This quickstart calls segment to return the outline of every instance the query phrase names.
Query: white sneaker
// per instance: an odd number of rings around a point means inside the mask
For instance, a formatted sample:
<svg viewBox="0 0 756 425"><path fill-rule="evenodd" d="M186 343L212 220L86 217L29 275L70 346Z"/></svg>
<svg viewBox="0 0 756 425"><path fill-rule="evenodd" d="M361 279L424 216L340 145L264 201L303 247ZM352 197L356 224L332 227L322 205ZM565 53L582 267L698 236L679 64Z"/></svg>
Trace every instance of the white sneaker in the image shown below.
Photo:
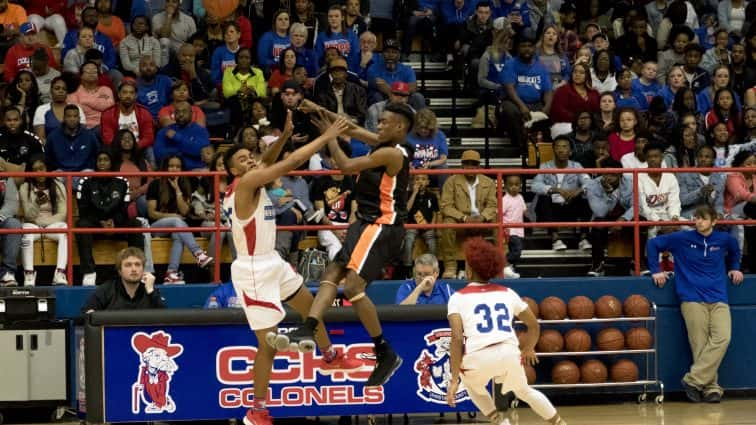
<svg viewBox="0 0 756 425"><path fill-rule="evenodd" d="M68 285L67 277L65 272L60 271L56 271L54 274L53 281L53 285Z"/></svg>
<svg viewBox="0 0 756 425"><path fill-rule="evenodd" d="M13 273L9 271L4 273L0 279L0 286L9 287L13 287L18 286L18 282L16 281L14 273Z"/></svg>
<svg viewBox="0 0 756 425"><path fill-rule="evenodd" d="M95 286L96 284L96 272L92 272L94 273L90 273L84 274L82 281L82 286Z"/></svg>
<svg viewBox="0 0 756 425"><path fill-rule="evenodd" d="M24 271L24 286L28 286L31 287L35 286L36 278L36 271Z"/></svg>
<svg viewBox="0 0 756 425"><path fill-rule="evenodd" d="M520 274L515 272L512 266L511 265L507 265L504 269L503 273L506 278L515 279L516 279L520 278Z"/></svg>
<svg viewBox="0 0 756 425"><path fill-rule="evenodd" d="M214 259L205 252L203 251L202 251L195 255L195 256L197 263L197 264L200 268L204 268L208 266L209 264L213 262Z"/></svg>
<svg viewBox="0 0 756 425"><path fill-rule="evenodd" d="M567 249L567 247L559 238L552 243L552 249L556 251L562 251Z"/></svg>
<svg viewBox="0 0 756 425"><path fill-rule="evenodd" d="M592 249L592 244L586 239L582 239L579 243L579 249L585 251L593 250Z"/></svg>

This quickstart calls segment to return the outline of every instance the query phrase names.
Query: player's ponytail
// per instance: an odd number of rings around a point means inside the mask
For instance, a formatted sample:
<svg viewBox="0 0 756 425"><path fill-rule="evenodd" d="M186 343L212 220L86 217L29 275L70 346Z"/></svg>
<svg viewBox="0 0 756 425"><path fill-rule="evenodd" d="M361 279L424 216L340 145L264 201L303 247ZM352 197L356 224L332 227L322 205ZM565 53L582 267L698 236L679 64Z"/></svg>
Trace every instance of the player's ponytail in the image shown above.
<svg viewBox="0 0 756 425"><path fill-rule="evenodd" d="M466 263L483 283L495 277L501 277L502 272L506 262L503 251L481 237L475 237L469 239L465 242L464 251Z"/></svg>

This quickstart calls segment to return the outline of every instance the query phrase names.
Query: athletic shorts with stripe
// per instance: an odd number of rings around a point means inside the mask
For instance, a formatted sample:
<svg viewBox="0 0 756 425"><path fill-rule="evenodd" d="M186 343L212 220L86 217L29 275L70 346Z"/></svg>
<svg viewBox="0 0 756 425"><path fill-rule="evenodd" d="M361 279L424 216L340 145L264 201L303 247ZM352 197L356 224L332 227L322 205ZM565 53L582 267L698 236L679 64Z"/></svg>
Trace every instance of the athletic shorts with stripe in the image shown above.
<svg viewBox="0 0 756 425"><path fill-rule="evenodd" d="M250 327L253 331L274 327L284 319L285 313L282 302L292 297L303 284L303 277L295 272L291 265L283 260L276 251L268 254L253 256L240 256L231 264L231 275L234 288L241 302Z"/></svg>
<svg viewBox="0 0 756 425"><path fill-rule="evenodd" d="M383 267L390 264L400 256L404 238L405 230L402 225L391 225L371 223L359 219L348 226L347 233L341 250L334 260L344 264L347 269L355 270L368 284L382 277Z"/></svg>

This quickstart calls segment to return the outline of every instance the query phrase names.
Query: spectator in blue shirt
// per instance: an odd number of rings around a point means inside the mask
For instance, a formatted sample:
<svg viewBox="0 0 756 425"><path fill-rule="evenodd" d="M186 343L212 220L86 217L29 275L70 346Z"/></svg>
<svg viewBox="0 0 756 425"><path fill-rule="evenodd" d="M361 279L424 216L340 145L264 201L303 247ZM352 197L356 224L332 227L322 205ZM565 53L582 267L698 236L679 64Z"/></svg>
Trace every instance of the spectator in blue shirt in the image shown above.
<svg viewBox="0 0 756 425"><path fill-rule="evenodd" d="M414 153L412 164L412 168L437 169L443 169L448 168L447 160L448 156L448 147L447 138L443 131L439 129L436 114L429 108L425 108L417 112L415 119L415 126L411 132L407 135L407 143L413 147ZM430 177L434 187L442 188L448 175L432 175Z"/></svg>
<svg viewBox="0 0 756 425"><path fill-rule="evenodd" d="M74 104L67 104L64 109L64 117L62 125L54 130L48 135L45 145L45 154L48 167L51 171L90 171L94 169L96 156L100 148L99 142L96 134L81 124L81 120L79 107Z"/></svg>
<svg viewBox="0 0 756 425"><path fill-rule="evenodd" d="M137 99L138 103L147 108L150 112L153 118L156 119L161 108L171 102L172 81L169 77L157 73L158 68L152 56L146 55L140 59L139 67L140 71L140 76L137 82Z"/></svg>
<svg viewBox="0 0 756 425"><path fill-rule="evenodd" d="M614 93L615 103L617 108L627 107L631 107L636 110L643 112L647 111L649 106L645 95L639 90L634 89L633 82L632 71L626 67L617 73L617 87Z"/></svg>
<svg viewBox="0 0 756 425"><path fill-rule="evenodd" d="M740 251L737 241L727 233L714 230L717 219L716 211L709 205L703 205L695 211L695 230L679 231L650 239L647 244L648 264L654 283L662 288L668 280L667 272L660 271L658 259L660 252L669 251L675 257L675 289L681 302L680 308L687 329L693 360L690 370L682 379L682 386L691 401L717 403L721 400L723 390L717 383L718 368L727 350L731 335L731 318L727 292L727 280L738 286L743 280L743 274L740 270Z"/></svg>
<svg viewBox="0 0 756 425"><path fill-rule="evenodd" d="M515 37L516 56L505 64L501 82L504 86L508 99L501 103L499 113L501 117L499 121L511 137L513 146L523 146L526 137L523 124L531 120L531 112L544 112L547 116L550 109L553 95L551 75L541 62L536 59L534 53L534 34L530 29L526 29Z"/></svg>
<svg viewBox="0 0 756 425"><path fill-rule="evenodd" d="M354 32L347 29L343 20L343 12L340 4L334 4L329 8L327 17L328 21L328 29L319 33L314 46L317 58L324 58L326 49L334 47L339 51L340 55L346 59L348 64L348 69L353 72L359 72L361 56L360 51L360 44Z"/></svg>
<svg viewBox="0 0 756 425"><path fill-rule="evenodd" d="M115 69L117 56L110 38L104 34L96 30L99 21L97 10L91 6L83 9L81 13L82 26L91 28L94 33L95 48L103 53L103 64L110 70ZM64 58L68 51L75 48L78 42L78 29L73 29L68 31L63 41L63 47L61 51L61 58Z"/></svg>
<svg viewBox="0 0 756 425"><path fill-rule="evenodd" d="M426 107L425 99L422 94L417 91L416 75L414 70L409 66L399 62L401 53L398 40L393 39L385 39L383 47L383 62L375 63L369 68L367 76L369 89L368 94L368 106L387 99L391 91L391 84L397 81L408 83L410 94L408 104L417 111Z"/></svg>
<svg viewBox="0 0 756 425"><path fill-rule="evenodd" d="M258 43L257 49L258 61L259 66L265 71L267 76L269 74L272 66L277 64L283 50L291 46L290 36L289 35L290 17L288 12L284 10L279 10L273 16L273 29L263 34Z"/></svg>
<svg viewBox="0 0 756 425"><path fill-rule="evenodd" d="M448 283L438 281L439 273L439 267L437 258L433 254L427 253L416 258L414 262L414 279L408 280L399 287L396 297L396 304L403 305L433 304L446 305L454 291Z"/></svg>
<svg viewBox="0 0 756 425"><path fill-rule="evenodd" d="M188 102L180 102L175 105L175 122L159 131L154 144L154 154L158 163L162 163L164 159L176 155L180 157L186 169L191 170L201 169L206 167L201 154L202 149L210 144L209 135L207 129L192 121L192 108Z"/></svg>
<svg viewBox="0 0 756 425"><path fill-rule="evenodd" d="M441 12L443 24L443 31L441 31L442 42L447 51L447 63L451 63L453 59L452 52L458 50L461 46L461 36L466 25L468 19L474 12L477 1L471 0L444 0L441 5Z"/></svg>
<svg viewBox="0 0 756 425"><path fill-rule="evenodd" d="M529 8L527 1L519 0L495 0L492 2L493 8L493 18L506 17L509 21L515 31L518 32L523 29L531 27L531 22Z"/></svg>
<svg viewBox="0 0 756 425"><path fill-rule="evenodd" d="M227 68L234 68L236 65L236 55L240 48L239 42L241 34L239 25L235 22L229 22L224 25L223 33L224 35L224 43L216 48L212 55L211 62L211 78L214 84L218 86L222 84L223 74Z"/></svg>

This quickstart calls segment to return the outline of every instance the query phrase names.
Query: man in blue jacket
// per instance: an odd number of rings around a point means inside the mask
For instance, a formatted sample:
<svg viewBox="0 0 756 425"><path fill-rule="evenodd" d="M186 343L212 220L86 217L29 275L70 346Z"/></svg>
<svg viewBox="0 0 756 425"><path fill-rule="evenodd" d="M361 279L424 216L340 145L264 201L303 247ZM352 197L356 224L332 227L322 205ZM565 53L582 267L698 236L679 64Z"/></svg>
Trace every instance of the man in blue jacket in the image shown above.
<svg viewBox="0 0 756 425"><path fill-rule="evenodd" d="M668 279L667 273L660 270L658 258L661 252L668 251L675 255L675 288L681 303L681 312L686 325L693 361L690 370L682 379L682 384L688 398L693 402L719 403L724 390L717 384L717 372L729 344L731 333L731 317L728 303L727 286L728 277L737 286L743 281L743 273L739 271L741 254L737 241L727 233L714 230L717 214L712 206L704 204L695 211L695 230L681 231L659 236L648 241L647 248L648 264L654 283L662 288Z"/></svg>
<svg viewBox="0 0 756 425"><path fill-rule="evenodd" d="M81 124L79 107L74 104L68 104L64 109L64 116L63 125L55 129L48 135L45 146L45 156L50 171L90 171L94 169L96 157L100 147L96 134Z"/></svg>
<svg viewBox="0 0 756 425"><path fill-rule="evenodd" d="M207 165L201 159L201 149L210 144L208 130L192 120L192 114L191 105L187 102L179 102L175 107L175 123L164 128L159 131L154 145L154 153L158 165L166 158L172 155L180 155L186 169L191 170L203 168Z"/></svg>

